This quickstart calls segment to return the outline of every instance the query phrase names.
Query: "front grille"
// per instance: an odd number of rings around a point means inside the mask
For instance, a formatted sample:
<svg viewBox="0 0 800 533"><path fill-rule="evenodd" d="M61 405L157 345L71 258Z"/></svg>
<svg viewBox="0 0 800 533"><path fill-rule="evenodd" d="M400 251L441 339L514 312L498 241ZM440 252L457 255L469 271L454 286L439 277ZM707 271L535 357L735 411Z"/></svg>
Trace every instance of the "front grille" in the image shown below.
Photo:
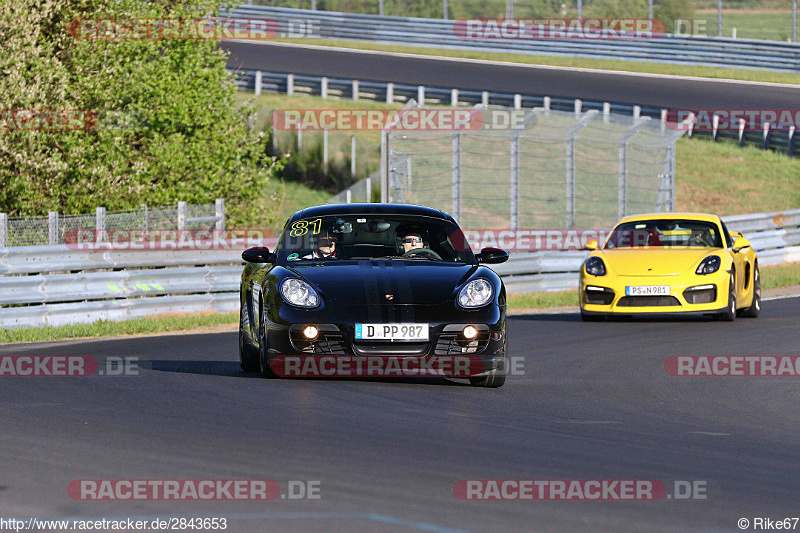
<svg viewBox="0 0 800 533"><path fill-rule="evenodd" d="M673 296L624 296L619 301L617 305L619 307L660 307L679 306L681 305L678 299Z"/></svg>
<svg viewBox="0 0 800 533"><path fill-rule="evenodd" d="M353 344L353 350L356 355L370 356L373 355L389 355L394 356L421 355L427 353L429 346L429 342L373 342L365 343L359 342Z"/></svg>
<svg viewBox="0 0 800 533"><path fill-rule="evenodd" d="M700 304L713 303L717 299L716 288L714 285L713 287L704 289L692 288L686 289L683 293L684 299L690 304Z"/></svg>
<svg viewBox="0 0 800 533"><path fill-rule="evenodd" d="M310 340L305 338L302 332L305 326L296 324L290 327L289 333L292 346L297 350L303 353L313 354L344 355L347 353L347 345L343 333L334 325L315 325L319 331L317 338Z"/></svg>
<svg viewBox="0 0 800 533"><path fill-rule="evenodd" d="M477 339L470 341L463 339L463 335L453 334L441 334L435 348L435 355L452 355L473 354L481 352L486 349L489 341L488 333L483 339L480 333Z"/></svg>
<svg viewBox="0 0 800 533"><path fill-rule="evenodd" d="M588 285L584 291L584 303L592 305L610 305L613 301L615 293L612 289L597 287L588 287Z"/></svg>

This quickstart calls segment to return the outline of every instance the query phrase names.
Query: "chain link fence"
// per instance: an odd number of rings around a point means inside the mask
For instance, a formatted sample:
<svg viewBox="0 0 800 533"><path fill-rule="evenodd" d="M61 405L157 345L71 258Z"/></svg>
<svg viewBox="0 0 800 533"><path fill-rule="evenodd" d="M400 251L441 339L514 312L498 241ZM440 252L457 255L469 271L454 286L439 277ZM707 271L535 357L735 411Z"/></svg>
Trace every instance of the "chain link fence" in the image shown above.
<svg viewBox="0 0 800 533"><path fill-rule="evenodd" d="M61 214L55 211L44 217L10 217L0 212L0 248L11 247L62 244L74 239L78 231L115 230L128 230L135 231L225 229L225 213L224 200L219 199L213 204L189 204L181 201L175 206L153 208L143 204L138 210L120 211L107 211L101 207L96 209L95 214Z"/></svg>
<svg viewBox="0 0 800 533"><path fill-rule="evenodd" d="M376 192L374 188L380 183L380 172L376 172L367 177L356 182L354 184L338 193L325 202L327 204L358 203L369 203L373 201L373 193Z"/></svg>
<svg viewBox="0 0 800 533"><path fill-rule="evenodd" d="M565 229L610 227L625 214L674 210L675 141L684 133L680 128L669 128L662 122L645 117L630 117L591 110L580 114L536 108L527 112L520 128L497 131L461 131L457 132L393 131L387 135L388 201L430 206L451 213L462 227L504 229L534 228Z"/></svg>

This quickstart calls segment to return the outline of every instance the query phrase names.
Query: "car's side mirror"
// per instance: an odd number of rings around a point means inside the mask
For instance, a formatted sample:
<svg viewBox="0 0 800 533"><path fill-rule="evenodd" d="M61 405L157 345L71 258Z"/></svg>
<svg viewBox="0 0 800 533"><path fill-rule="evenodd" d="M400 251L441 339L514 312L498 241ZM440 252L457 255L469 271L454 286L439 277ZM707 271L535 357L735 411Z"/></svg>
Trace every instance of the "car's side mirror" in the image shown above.
<svg viewBox="0 0 800 533"><path fill-rule="evenodd" d="M243 260L249 263L274 263L276 259L276 253L271 253L267 247L255 247L245 250L242 254Z"/></svg>
<svg viewBox="0 0 800 533"><path fill-rule="evenodd" d="M594 251L598 249L598 241L595 239L591 239L586 242L584 246L584 250L587 250Z"/></svg>
<svg viewBox="0 0 800 533"><path fill-rule="evenodd" d="M479 263L490 264L497 264L502 263L508 260L509 256L508 252L496 248L486 247L488 248L483 248L479 254L477 254L477 259Z"/></svg>
<svg viewBox="0 0 800 533"><path fill-rule="evenodd" d="M735 239L733 246L733 250L736 254L743 249L747 248L751 246L750 241L745 238L740 236Z"/></svg>

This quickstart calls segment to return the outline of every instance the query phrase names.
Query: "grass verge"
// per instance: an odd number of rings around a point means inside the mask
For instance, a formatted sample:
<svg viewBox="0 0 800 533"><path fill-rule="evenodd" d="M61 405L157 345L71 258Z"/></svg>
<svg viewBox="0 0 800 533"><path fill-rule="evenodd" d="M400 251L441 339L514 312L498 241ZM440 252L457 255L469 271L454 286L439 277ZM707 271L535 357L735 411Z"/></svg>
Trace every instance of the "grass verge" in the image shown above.
<svg viewBox="0 0 800 533"><path fill-rule="evenodd" d="M548 308L574 306L579 306L578 293L577 289L572 291L547 292L539 293L509 294L507 298L508 309L541 308ZM578 275L576 272L576 279Z"/></svg>
<svg viewBox="0 0 800 533"><path fill-rule="evenodd" d="M650 62L561 57L557 56L495 52L487 52L389 44L344 40L314 39L296 39L282 38L275 41L296 44L303 44L389 52L394 52L457 58L463 58L526 64L582 68L696 77L793 84L800 84L800 74L755 70L735 69Z"/></svg>
<svg viewBox="0 0 800 533"><path fill-rule="evenodd" d="M741 10L723 10L723 36L732 37L733 28L737 29L737 38L746 39L758 39L780 41L786 42L792 35L792 14L791 9L761 9L756 8ZM704 9L695 11L695 23L699 20L705 22L705 35L716 36L718 32L717 9Z"/></svg>
<svg viewBox="0 0 800 533"><path fill-rule="evenodd" d="M50 341L64 339L158 333L158 332L181 331L224 324L236 324L238 320L238 313L217 314L213 313L201 314L140 318L117 322L111 321L99 321L88 324L78 324L54 327L28 328L6 330L0 328L0 343Z"/></svg>
<svg viewBox="0 0 800 533"><path fill-rule="evenodd" d="M710 212L721 216L791 209L796 209L800 204L800 190L797 186L797 178L800 174L800 158L790 158L783 154L762 150L753 146L740 147L736 144L728 141L714 142L708 138L689 138L685 136L676 144L676 210Z"/></svg>
<svg viewBox="0 0 800 533"><path fill-rule="evenodd" d="M788 264L764 267L760 269L762 284L764 290L782 287L786 287L796 285L800 285L800 263L792 263Z"/></svg>

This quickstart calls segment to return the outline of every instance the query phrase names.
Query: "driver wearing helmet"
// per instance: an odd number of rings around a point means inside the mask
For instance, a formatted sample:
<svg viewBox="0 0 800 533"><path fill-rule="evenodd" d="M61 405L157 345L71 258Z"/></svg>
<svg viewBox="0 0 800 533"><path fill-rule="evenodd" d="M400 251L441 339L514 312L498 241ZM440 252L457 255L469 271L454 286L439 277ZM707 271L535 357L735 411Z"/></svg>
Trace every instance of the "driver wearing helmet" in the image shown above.
<svg viewBox="0 0 800 533"><path fill-rule="evenodd" d="M337 237L325 231L324 233L315 238L316 242L315 249L312 253L303 257L303 259L336 259L336 249Z"/></svg>

